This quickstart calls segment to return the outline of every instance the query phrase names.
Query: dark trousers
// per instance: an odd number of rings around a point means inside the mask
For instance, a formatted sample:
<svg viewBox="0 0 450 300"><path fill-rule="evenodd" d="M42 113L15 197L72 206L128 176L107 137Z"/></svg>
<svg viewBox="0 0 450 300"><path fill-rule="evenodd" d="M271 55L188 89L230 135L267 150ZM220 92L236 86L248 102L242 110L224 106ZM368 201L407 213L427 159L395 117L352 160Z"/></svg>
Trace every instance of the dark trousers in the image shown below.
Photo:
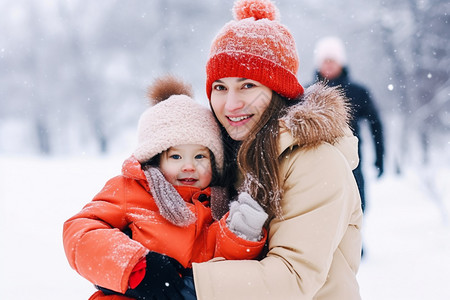
<svg viewBox="0 0 450 300"><path fill-rule="evenodd" d="M358 188L360 194L361 202L361 207L364 214L366 204L365 199L364 179L361 167L361 164L359 164L357 168L353 170L354 177L355 177Z"/></svg>

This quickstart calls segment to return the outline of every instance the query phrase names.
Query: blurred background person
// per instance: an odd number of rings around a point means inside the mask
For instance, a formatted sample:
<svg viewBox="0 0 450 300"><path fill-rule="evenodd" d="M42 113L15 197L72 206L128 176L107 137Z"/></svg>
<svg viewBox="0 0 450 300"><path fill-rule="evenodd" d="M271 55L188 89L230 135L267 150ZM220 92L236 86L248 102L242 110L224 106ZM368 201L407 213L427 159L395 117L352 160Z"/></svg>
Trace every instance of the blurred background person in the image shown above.
<svg viewBox="0 0 450 300"><path fill-rule="evenodd" d="M384 142L382 125L377 108L374 103L367 88L362 85L351 80L349 76L346 51L343 41L337 37L331 36L320 39L317 43L314 52L315 67L317 68L315 81L324 81L329 86L341 86L351 106L352 113L352 117L350 125L354 133L359 138L358 150L360 162L357 168L353 170L357 183L361 198L361 206L364 213L366 206L365 186L363 172L363 159L362 150L363 138L361 132L361 127L362 121L367 120L368 122L375 152L375 166L377 170L377 177L381 177L384 171Z"/></svg>

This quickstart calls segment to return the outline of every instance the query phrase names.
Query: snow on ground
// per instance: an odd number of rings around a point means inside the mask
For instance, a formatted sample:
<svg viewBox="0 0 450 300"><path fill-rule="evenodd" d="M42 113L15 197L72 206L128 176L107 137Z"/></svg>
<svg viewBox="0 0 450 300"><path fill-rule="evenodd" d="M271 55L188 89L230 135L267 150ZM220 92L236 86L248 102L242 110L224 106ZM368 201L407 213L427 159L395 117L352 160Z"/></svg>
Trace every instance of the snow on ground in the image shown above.
<svg viewBox="0 0 450 300"><path fill-rule="evenodd" d="M2 238L0 249L0 299L88 299L94 290L93 286L71 269L65 257L62 244L62 225L65 220L77 212L100 190L108 178L119 174L123 157L79 158L0 157L0 234ZM439 206L427 196L431 193L422 185L418 174L412 173L400 178L388 175L379 180L369 178L368 205L363 232L365 253L358 275L362 298L366 300L415 299L450 299L450 287L447 282L450 277L450 229L443 209L449 212L450 189L444 180L450 178L450 170L443 169L434 177L438 190L445 199Z"/></svg>

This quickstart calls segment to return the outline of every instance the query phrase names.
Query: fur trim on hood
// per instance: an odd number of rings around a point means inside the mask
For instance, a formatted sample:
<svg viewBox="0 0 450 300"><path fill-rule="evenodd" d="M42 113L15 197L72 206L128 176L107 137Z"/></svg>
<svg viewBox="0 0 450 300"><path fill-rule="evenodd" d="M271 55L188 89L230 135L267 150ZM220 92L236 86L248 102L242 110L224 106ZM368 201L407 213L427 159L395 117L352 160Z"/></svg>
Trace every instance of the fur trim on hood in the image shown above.
<svg viewBox="0 0 450 300"><path fill-rule="evenodd" d="M335 144L339 138L345 136L349 128L348 124L350 116L350 107L346 98L342 90L338 87L327 87L323 82L319 82L306 89L304 94L301 98L299 103L289 108L286 114L280 119L283 127L290 131L297 145L304 147L315 147L324 142Z"/></svg>

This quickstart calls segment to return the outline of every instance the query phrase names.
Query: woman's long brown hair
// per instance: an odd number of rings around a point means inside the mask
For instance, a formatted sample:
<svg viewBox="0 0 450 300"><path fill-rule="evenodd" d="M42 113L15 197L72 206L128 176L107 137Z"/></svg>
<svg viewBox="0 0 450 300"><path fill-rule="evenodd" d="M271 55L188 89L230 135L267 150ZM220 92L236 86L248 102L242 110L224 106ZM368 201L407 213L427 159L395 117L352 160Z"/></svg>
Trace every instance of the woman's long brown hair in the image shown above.
<svg viewBox="0 0 450 300"><path fill-rule="evenodd" d="M227 184L234 183L237 178L236 170L238 166L240 172L244 175L244 181L238 190L247 192L264 207L267 212L272 216L281 217L282 214L280 202L282 195L281 181L279 177L278 145L279 125L279 119L284 112L285 114L285 108L298 101L288 100L273 91L269 105L262 115L258 123L254 126L246 139L240 143L231 139L224 129L223 130L225 149L225 163Z"/></svg>

